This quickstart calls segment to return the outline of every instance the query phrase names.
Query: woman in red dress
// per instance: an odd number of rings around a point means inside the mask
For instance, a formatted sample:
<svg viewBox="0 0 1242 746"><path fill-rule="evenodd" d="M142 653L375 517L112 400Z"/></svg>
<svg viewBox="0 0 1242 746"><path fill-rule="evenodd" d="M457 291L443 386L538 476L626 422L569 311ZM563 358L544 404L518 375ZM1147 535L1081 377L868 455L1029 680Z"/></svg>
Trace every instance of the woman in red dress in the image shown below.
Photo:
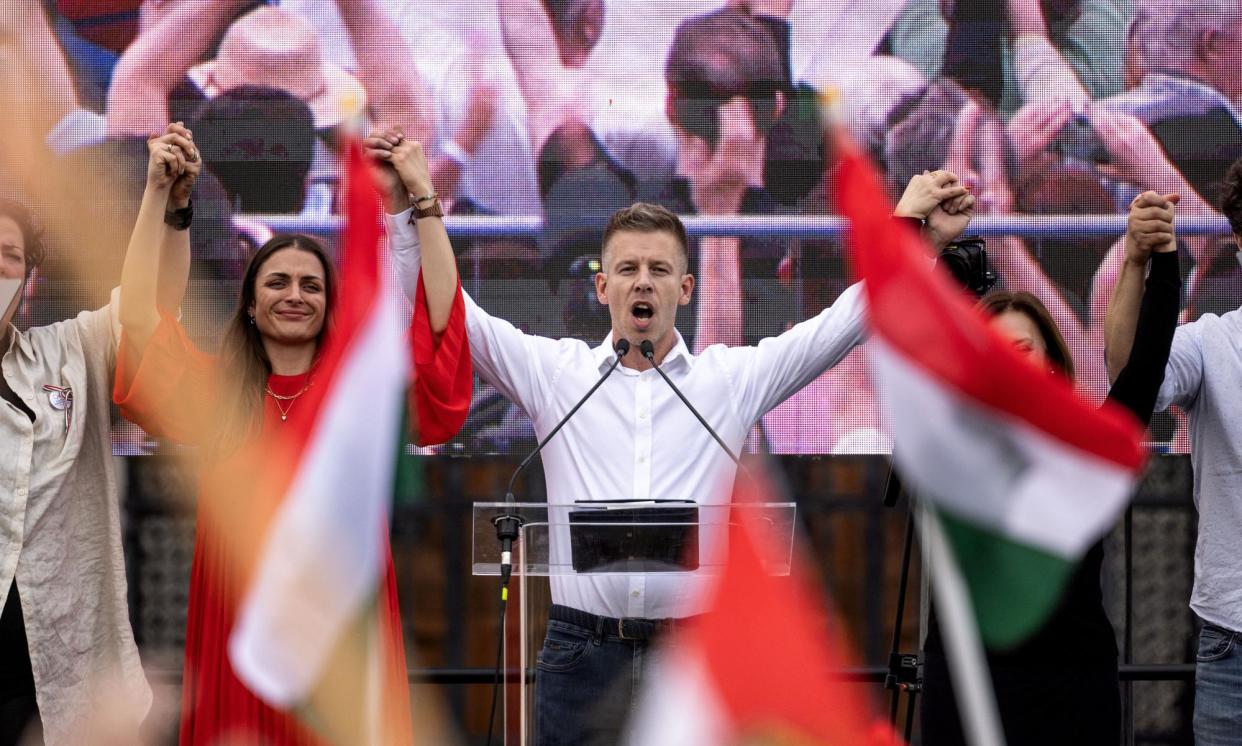
<svg viewBox="0 0 1242 746"><path fill-rule="evenodd" d="M249 743L298 744L340 740L340 733L317 732L291 713L269 707L238 679L228 657L228 643L265 527L276 507L257 500L245 487L256 483L267 459L258 444L279 428L298 426L308 410L298 408L299 399L314 383L316 356L330 327L335 280L333 265L317 240L301 235L278 235L257 250L245 271L238 308L227 329L218 355L207 355L194 347L160 291L170 274L187 273L190 258L169 250L164 237L187 222L184 215L168 211L169 183L197 152L189 133L172 147L153 139L147 187L126 258L122 277L120 317L123 331L119 353L114 396L124 415L151 433L198 447L203 457L189 607L180 732L181 744ZM454 267L451 271L425 273L410 335L416 366L413 417L424 443L446 440L460 428L470 401L471 370L460 291ZM383 743L408 743L412 740L406 667L392 563L389 556L376 602L379 619L383 701L380 705ZM429 240L448 240L441 224L425 231Z"/></svg>

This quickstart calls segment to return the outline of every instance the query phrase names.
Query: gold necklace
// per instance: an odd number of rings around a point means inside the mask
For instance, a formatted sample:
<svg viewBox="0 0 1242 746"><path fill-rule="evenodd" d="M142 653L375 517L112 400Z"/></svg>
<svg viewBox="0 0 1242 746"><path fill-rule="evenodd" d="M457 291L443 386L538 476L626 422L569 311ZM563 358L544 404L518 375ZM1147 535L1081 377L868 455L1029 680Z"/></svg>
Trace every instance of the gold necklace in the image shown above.
<svg viewBox="0 0 1242 746"><path fill-rule="evenodd" d="M289 412L292 408L294 402L308 390L311 385L309 380L306 385L296 393L292 395L279 395L272 391L269 385L265 385L265 393L273 398L280 413L282 422L286 421ZM287 408L282 406L283 401L290 402Z"/></svg>

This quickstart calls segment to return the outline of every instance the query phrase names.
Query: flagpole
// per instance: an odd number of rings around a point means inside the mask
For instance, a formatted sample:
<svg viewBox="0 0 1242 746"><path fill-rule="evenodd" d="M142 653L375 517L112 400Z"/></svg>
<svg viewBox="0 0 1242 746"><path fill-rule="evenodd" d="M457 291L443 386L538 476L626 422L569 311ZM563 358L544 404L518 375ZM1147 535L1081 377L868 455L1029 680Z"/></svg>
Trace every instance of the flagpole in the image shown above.
<svg viewBox="0 0 1242 746"><path fill-rule="evenodd" d="M367 646L366 683L367 694L364 700L365 731L367 735L367 744L384 744L384 708L382 704L386 696L391 696L390 692L385 691L382 673L383 668L380 658L380 644L381 634L379 628L382 618L378 608L378 597L372 603L373 613L363 618L369 618L370 623L366 625Z"/></svg>
<svg viewBox="0 0 1242 746"><path fill-rule="evenodd" d="M1005 742L989 671L984 654L976 619L963 577L950 550L939 519L929 505L920 499L918 511L920 532L928 557L934 599L946 648L950 672L967 743L973 746L1004 746Z"/></svg>

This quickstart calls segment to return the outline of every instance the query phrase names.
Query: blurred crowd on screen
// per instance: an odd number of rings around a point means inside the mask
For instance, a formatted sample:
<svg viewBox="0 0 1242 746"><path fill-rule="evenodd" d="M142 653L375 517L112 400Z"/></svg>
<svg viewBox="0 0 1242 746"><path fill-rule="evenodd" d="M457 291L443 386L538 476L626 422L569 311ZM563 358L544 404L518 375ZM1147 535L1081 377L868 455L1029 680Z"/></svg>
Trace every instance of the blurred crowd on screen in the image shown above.
<svg viewBox="0 0 1242 746"><path fill-rule="evenodd" d="M260 215L300 216L309 223L335 214L340 191L335 155L342 131L397 125L430 147L434 180L452 215L542 216L539 237L455 240L467 289L483 306L534 333L602 340L610 324L593 291L600 230L609 213L637 199L660 202L682 215L830 215L832 154L825 131L841 127L882 166L895 195L914 174L946 167L961 176L977 195L980 215L1120 215L1139 190L1181 193L1179 216L1217 217L1220 180L1242 150L1242 8L1236 0L1178 0L1142 5L1126 0L484 0L282 0L43 0L47 29L25 30L28 53L64 70L73 84L46 142L78 167L115 169L133 189L110 198L136 214L146 159L145 139L171 119L191 127L207 167L195 198L194 267L186 324L203 341L213 338L232 298L246 254L270 234ZM715 342L754 343L828 307L851 280L836 240L740 239L738 286L698 296L678 325L693 350ZM1122 256L1118 235L989 238L988 251L1003 288L1034 292L1048 307L1070 342L1084 392L1101 399L1106 388L1100 325ZM766 417L750 446L779 453L885 452L890 445L861 350ZM1242 268L1227 237L1185 237L1186 318L1234 309L1242 298ZM109 289L69 281L69 251L53 251L24 307L23 324L46 323L102 301ZM492 390L479 390L472 419L452 449L517 450L534 437L524 415ZM1153 438L1179 447L1181 429L1175 416L1154 422ZM742 316L720 311L728 297L742 298ZM693 246L690 271L701 279L715 268L700 266Z"/></svg>

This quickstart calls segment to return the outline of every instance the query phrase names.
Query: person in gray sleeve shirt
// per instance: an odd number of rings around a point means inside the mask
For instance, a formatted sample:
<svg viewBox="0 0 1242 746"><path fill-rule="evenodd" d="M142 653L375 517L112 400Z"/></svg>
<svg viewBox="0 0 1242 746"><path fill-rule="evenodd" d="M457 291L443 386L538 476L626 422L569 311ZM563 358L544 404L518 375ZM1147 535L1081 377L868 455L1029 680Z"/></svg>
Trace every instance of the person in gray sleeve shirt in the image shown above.
<svg viewBox="0 0 1242 746"><path fill-rule="evenodd" d="M1242 416L1242 307L1223 315L1207 314L1177 329L1155 406L1156 412L1175 404L1188 414L1194 482L1194 501L1199 514L1191 608L1203 623L1198 647L1193 725L1197 746L1242 746L1242 554L1237 549L1242 530ZM1138 294L1123 291L1137 275L1139 285L1145 268L1127 262L1122 268L1105 319L1106 353L1110 376L1115 376L1129 355L1139 308ZM1222 193L1222 211L1230 221L1235 243L1242 247L1242 159L1230 166Z"/></svg>

